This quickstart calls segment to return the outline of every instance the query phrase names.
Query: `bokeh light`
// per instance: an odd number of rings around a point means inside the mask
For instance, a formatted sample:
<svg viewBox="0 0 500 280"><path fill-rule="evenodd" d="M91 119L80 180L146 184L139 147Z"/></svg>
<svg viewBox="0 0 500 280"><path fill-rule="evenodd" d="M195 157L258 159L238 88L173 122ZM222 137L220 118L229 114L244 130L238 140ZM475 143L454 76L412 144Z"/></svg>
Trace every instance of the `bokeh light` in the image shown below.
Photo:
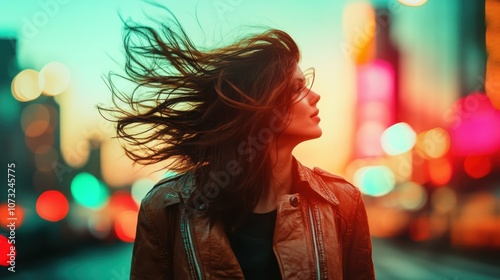
<svg viewBox="0 0 500 280"><path fill-rule="evenodd" d="M155 182L152 180L147 178L143 178L138 180L132 184L131 190L131 194L135 202L139 205L140 205L141 201L143 198L149 191L154 186Z"/></svg>
<svg viewBox="0 0 500 280"><path fill-rule="evenodd" d="M34 103L29 105L24 108L21 114L21 126L27 137L37 137L45 133L50 125L50 120L51 118L49 110L46 106L42 104L38 104Z"/></svg>
<svg viewBox="0 0 500 280"><path fill-rule="evenodd" d="M467 174L471 177L477 179L484 177L490 173L492 165L490 157L485 155L478 155L474 156L467 156L464 161L464 169Z"/></svg>
<svg viewBox="0 0 500 280"><path fill-rule="evenodd" d="M121 212L129 210L138 211L139 208L129 192L123 191L116 191L111 195L107 209L109 209L110 213L111 213L111 217L115 217Z"/></svg>
<svg viewBox="0 0 500 280"><path fill-rule="evenodd" d="M443 129L438 127L424 132L419 134L417 138L416 149L417 153L422 157L426 159L436 158L440 158L446 155L450 148L450 139L449 135L447 131Z"/></svg>
<svg viewBox="0 0 500 280"><path fill-rule="evenodd" d="M41 194L37 200L36 205L36 210L39 216L44 219L48 221L55 222L59 221L65 218L68 213L69 209L69 205L68 201L64 195L60 192L55 190L50 190Z"/></svg>
<svg viewBox="0 0 500 280"><path fill-rule="evenodd" d="M423 207L427 201L427 193L425 189L420 185L414 182L406 182L398 186L395 191L397 196L397 200L400 207L406 210L415 211Z"/></svg>
<svg viewBox="0 0 500 280"><path fill-rule="evenodd" d="M377 197L382 196L390 192L394 189L395 183L395 177L392 171L386 166L369 166L358 169L354 174L354 181L356 185L360 188L361 192L367 195L373 196Z"/></svg>
<svg viewBox="0 0 500 280"><path fill-rule="evenodd" d="M113 224L111 220L108 216L109 215L95 214L97 215L92 215L88 220L88 229L91 234L95 237L99 239L103 239L107 237L108 237L111 232L111 231Z"/></svg>
<svg viewBox="0 0 500 280"><path fill-rule="evenodd" d="M452 244L455 246L473 248L488 248L486 249L497 248L500 244L500 239L498 233L500 229L498 222L498 217L497 210L498 200L489 192L482 191L460 198L460 216L456 218L454 222L451 226L450 234Z"/></svg>
<svg viewBox="0 0 500 280"><path fill-rule="evenodd" d="M458 100L454 106L453 110L453 114L449 116L450 124L449 132L451 140L451 151L458 156L464 156L482 154L489 154L494 153L500 150L500 129L491 129L500 127L500 110L496 110L487 96L481 93L476 92Z"/></svg>
<svg viewBox="0 0 500 280"><path fill-rule="evenodd" d="M73 179L71 183L71 193L74 198L76 202L86 207L94 209L98 209L104 206L107 202L109 197L109 193L108 188L93 175L87 172L83 172L76 175Z"/></svg>
<svg viewBox="0 0 500 280"><path fill-rule="evenodd" d="M25 136L25 142L30 151L34 153L38 152L39 153L43 153L47 151L40 147L44 147L46 148L54 146L55 136L52 126L48 126L46 131L43 134L36 137L29 137Z"/></svg>
<svg viewBox="0 0 500 280"><path fill-rule="evenodd" d="M395 75L393 66L386 61L382 60L375 60L360 67L358 71L358 89L359 91L358 102L365 104L369 102L378 102L391 101L394 93L394 81ZM392 104L386 104L391 109Z"/></svg>
<svg viewBox="0 0 500 280"><path fill-rule="evenodd" d="M115 233L119 239L125 242L133 242L135 238L136 232L137 223L137 219L138 211L128 210L120 213L117 217L115 221Z"/></svg>
<svg viewBox="0 0 500 280"><path fill-rule="evenodd" d="M453 173L453 169L451 161L447 158L440 158L438 159L429 160L427 164L427 170L430 180L433 184L437 186L441 186L445 185L449 183L452 177Z"/></svg>
<svg viewBox="0 0 500 280"><path fill-rule="evenodd" d="M10 260L11 256L8 255L13 253L13 257L17 256L16 255L15 245L11 244L9 244L9 239L5 236L1 234L0 235L0 266L9 266L11 265L7 262ZM11 253L11 247L14 247L14 251Z"/></svg>
<svg viewBox="0 0 500 280"><path fill-rule="evenodd" d="M438 188L432 193L431 198L431 204L433 208L436 212L445 214L453 210L455 207L457 203L457 195L454 190L448 187L442 187Z"/></svg>
<svg viewBox="0 0 500 280"><path fill-rule="evenodd" d="M39 72L35 70L31 69L26 69L17 74L15 78L13 79L11 88L13 96L19 101L24 102L33 100L40 96L42 92L41 88L39 84Z"/></svg>
<svg viewBox="0 0 500 280"><path fill-rule="evenodd" d="M414 147L416 140L416 134L412 128L408 124L404 123L397 123L388 128L382 133L381 138L381 144L383 149L387 154L392 155L396 155L401 154L408 151Z"/></svg>
<svg viewBox="0 0 500 280"><path fill-rule="evenodd" d="M88 221L91 217L95 215L99 215L98 212L93 209L84 206L73 200L70 202L70 206L71 210L68 214L67 219L67 224L76 234L86 235L88 228Z"/></svg>
<svg viewBox="0 0 500 280"><path fill-rule="evenodd" d="M418 242L427 240L431 238L431 225L429 217L425 216L426 215L421 215L415 219L410 222L409 231L409 235L412 240Z"/></svg>
<svg viewBox="0 0 500 280"><path fill-rule="evenodd" d="M44 66L41 70L39 79L40 87L45 95L53 96L62 93L68 87L70 80L70 76L68 68L64 64L60 62L50 62Z"/></svg>
<svg viewBox="0 0 500 280"><path fill-rule="evenodd" d="M408 6L414 6L414 7L423 5L428 1L426 0L397 0L401 3Z"/></svg>
<svg viewBox="0 0 500 280"><path fill-rule="evenodd" d="M80 140L74 146L70 145L62 145L62 154L65 161L70 167L77 168L81 168L88 161L90 154L91 146L89 142L85 140Z"/></svg>
<svg viewBox="0 0 500 280"><path fill-rule="evenodd" d="M375 60L358 66L356 76L357 104L359 107L355 114L357 125L355 136L355 154L357 158L385 156L380 141L381 137L386 128L392 124L394 117L394 102L395 76L393 67L387 61L381 60ZM376 110L385 113L376 113L372 110Z"/></svg>
<svg viewBox="0 0 500 280"><path fill-rule="evenodd" d="M16 221L16 228L18 228L22 226L24 222L25 212L24 208L18 203L15 205L15 209L13 212L14 215L10 215L10 213L9 208L7 203L3 203L1 204L0 205L0 220L1 224L0 226L5 229L8 230L8 229L7 225L12 221L7 218L16 218L15 223Z"/></svg>
<svg viewBox="0 0 500 280"><path fill-rule="evenodd" d="M379 207L372 207L367 210L367 213L370 230L370 234L373 236L383 238L393 237L398 235L405 231L407 227L410 220L409 212L401 210L397 208Z"/></svg>

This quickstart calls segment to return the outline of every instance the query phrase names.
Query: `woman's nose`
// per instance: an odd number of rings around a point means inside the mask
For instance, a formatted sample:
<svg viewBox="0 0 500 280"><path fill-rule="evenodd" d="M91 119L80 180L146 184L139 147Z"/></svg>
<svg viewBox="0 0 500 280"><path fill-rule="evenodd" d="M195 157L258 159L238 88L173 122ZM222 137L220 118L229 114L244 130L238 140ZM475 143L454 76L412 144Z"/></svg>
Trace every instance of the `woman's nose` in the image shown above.
<svg viewBox="0 0 500 280"><path fill-rule="evenodd" d="M312 89L309 94L309 103L312 105L314 105L320 100L321 96L314 91Z"/></svg>

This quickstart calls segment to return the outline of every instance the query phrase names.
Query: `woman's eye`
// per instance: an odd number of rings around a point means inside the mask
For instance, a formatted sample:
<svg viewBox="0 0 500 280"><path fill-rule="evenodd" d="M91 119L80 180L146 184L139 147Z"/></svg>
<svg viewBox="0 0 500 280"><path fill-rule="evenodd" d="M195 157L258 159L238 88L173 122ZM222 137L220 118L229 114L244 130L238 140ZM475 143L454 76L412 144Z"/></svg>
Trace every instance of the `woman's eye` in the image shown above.
<svg viewBox="0 0 500 280"><path fill-rule="evenodd" d="M304 90L305 86L304 84L298 84L296 88L297 88L296 91L298 92L302 92L300 91Z"/></svg>

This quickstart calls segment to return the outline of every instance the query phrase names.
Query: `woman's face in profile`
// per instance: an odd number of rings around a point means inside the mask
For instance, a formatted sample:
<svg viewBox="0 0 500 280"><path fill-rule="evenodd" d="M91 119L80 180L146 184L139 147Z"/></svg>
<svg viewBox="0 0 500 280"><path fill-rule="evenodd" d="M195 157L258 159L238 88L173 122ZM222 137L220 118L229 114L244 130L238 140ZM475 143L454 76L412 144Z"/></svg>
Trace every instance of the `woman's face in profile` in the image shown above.
<svg viewBox="0 0 500 280"><path fill-rule="evenodd" d="M319 111L315 104L321 99L319 95L310 89L313 77L313 75L307 76L306 77L298 65L293 77L294 101L289 114L290 122L289 126L284 130L282 134L285 137L282 139L290 139L291 141L300 142L320 137L322 135L322 131L319 125L320 119L318 115Z"/></svg>

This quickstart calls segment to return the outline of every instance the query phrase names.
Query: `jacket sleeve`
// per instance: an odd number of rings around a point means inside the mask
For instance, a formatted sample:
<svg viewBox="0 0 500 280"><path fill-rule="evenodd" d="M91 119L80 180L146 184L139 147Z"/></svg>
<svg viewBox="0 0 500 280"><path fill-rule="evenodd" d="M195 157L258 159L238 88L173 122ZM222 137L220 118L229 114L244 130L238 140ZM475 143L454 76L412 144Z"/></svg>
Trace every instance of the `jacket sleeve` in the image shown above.
<svg viewBox="0 0 500 280"><path fill-rule="evenodd" d="M144 199L141 204L138 216L136 235L133 248L130 280L149 279L173 279L172 249L167 243L172 237L166 227L174 227L171 225L172 219L169 219L167 209L161 206L161 203L152 203L152 201Z"/></svg>
<svg viewBox="0 0 500 280"><path fill-rule="evenodd" d="M375 279L375 275L372 257L372 246L366 211L360 192L358 190L357 195L357 202L353 203L356 205L351 227L348 236L350 237L347 244L348 256L346 263L345 279L362 279L364 280Z"/></svg>

